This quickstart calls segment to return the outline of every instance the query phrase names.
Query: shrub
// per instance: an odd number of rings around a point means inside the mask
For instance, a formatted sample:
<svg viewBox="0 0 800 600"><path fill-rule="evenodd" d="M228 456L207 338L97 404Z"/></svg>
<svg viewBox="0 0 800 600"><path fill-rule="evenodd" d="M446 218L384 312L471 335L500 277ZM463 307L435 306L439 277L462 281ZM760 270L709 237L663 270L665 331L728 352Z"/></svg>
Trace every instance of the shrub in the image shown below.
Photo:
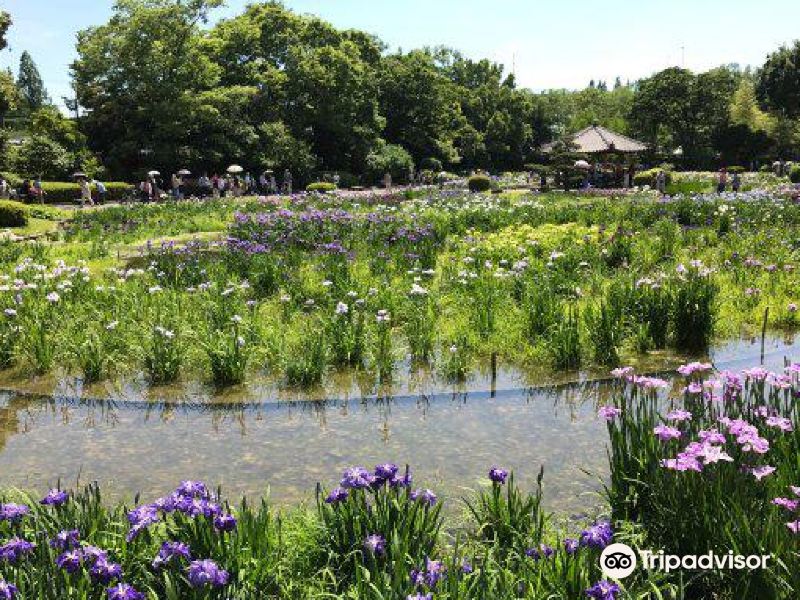
<svg viewBox="0 0 800 600"><path fill-rule="evenodd" d="M308 185L306 188L306 192L318 192L323 193L335 191L336 187L333 183L327 182L316 182Z"/></svg>
<svg viewBox="0 0 800 600"><path fill-rule="evenodd" d="M366 169L369 179L373 182L380 182L386 173L390 173L394 181L403 181L407 180L409 172L413 169L414 163L410 154L401 146L393 144L381 144L366 156Z"/></svg>
<svg viewBox="0 0 800 600"><path fill-rule="evenodd" d="M639 186L649 186L654 187L656 177L660 169L654 168L634 174L634 185ZM673 178L672 173L669 171L665 171L666 179L666 185L671 185Z"/></svg>
<svg viewBox="0 0 800 600"><path fill-rule="evenodd" d="M24 227L27 223L27 214L25 205L21 203L10 201L0 201L0 227Z"/></svg>
<svg viewBox="0 0 800 600"><path fill-rule="evenodd" d="M744 167L736 165L727 168L727 171L731 174L742 174L746 172L747 171Z"/></svg>
<svg viewBox="0 0 800 600"><path fill-rule="evenodd" d="M59 178L67 175L70 168L70 155L64 147L50 138L42 135L35 135L26 140L19 146L12 149L9 153L9 163L14 172L26 175L31 177L40 176L44 178Z"/></svg>
<svg viewBox="0 0 800 600"><path fill-rule="evenodd" d="M420 169L426 171L431 171L437 173L443 171L443 166L442 161L438 159L433 157L429 157L422 160L420 164Z"/></svg>
<svg viewBox="0 0 800 600"><path fill-rule="evenodd" d="M794 183L800 183L800 166L792 166L789 172L789 176L790 180Z"/></svg>
<svg viewBox="0 0 800 600"><path fill-rule="evenodd" d="M61 182L48 182L46 181L41 183L44 193L45 191L44 202L52 204L67 204L79 201L81 195L79 183ZM131 192L132 186L126 183L120 182L104 182L106 189L106 201L121 201Z"/></svg>
<svg viewBox="0 0 800 600"><path fill-rule="evenodd" d="M489 177L485 175L475 175L470 177L468 181L468 187L470 191L474 193L485 192L490 190L492 186L491 181Z"/></svg>

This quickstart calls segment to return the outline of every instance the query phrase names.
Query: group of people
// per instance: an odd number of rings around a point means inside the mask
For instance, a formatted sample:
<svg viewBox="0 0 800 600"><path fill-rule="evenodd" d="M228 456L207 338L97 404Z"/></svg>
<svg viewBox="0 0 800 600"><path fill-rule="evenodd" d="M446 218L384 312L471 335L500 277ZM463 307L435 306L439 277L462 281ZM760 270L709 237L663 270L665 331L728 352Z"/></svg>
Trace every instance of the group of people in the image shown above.
<svg viewBox="0 0 800 600"><path fill-rule="evenodd" d="M14 188L4 177L0 176L0 199L12 199L30 203L44 203L47 193L44 188L41 177L25 179L18 188ZM100 180L83 177L78 180L80 188L80 199L81 207L88 203L92 205L105 203L107 191L106 186Z"/></svg>
<svg viewBox="0 0 800 600"><path fill-rule="evenodd" d="M194 183L191 194L203 198L238 197L257 194L270 195L281 193L291 195L293 188L293 176L290 170L285 169L280 187L273 171L263 171L257 179L249 173L229 173L224 175L214 174L209 177L207 173L203 173ZM167 185L156 172L152 172L145 178L138 185L140 199L145 202L151 202L159 200L168 194L178 201L187 197L188 181L188 176L180 173L172 174Z"/></svg>
<svg viewBox="0 0 800 600"><path fill-rule="evenodd" d="M726 167L722 167L719 171L717 177L717 193L721 194L727 191L729 177L729 173ZM735 193L739 192L741 188L741 176L738 172L734 172L730 178L731 190Z"/></svg>

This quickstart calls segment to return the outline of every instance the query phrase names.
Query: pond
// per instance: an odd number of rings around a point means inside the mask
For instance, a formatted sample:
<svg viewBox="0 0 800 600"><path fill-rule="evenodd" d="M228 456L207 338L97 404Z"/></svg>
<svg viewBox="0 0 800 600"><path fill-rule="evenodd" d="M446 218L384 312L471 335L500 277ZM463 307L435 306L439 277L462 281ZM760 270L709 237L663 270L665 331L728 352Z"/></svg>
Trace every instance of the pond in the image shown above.
<svg viewBox="0 0 800 600"><path fill-rule="evenodd" d="M413 465L416 483L433 489L445 497L458 497L479 486L488 468L495 464L514 469L523 481L533 482L541 464L545 469L546 505L563 513L576 513L599 503L597 492L606 473L605 425L596 418L596 406L610 393L610 382L583 374L574 381L513 387L526 377L504 371L499 374L493 391L490 377L475 379L467 390L447 391L430 382L431 391L411 393L415 385L402 385L404 393L385 397L344 392L327 400L283 400L267 386L236 396L210 397L205 389L187 386L181 398L128 385L102 399L94 399L74 381L60 381L49 394L6 392L0 395L0 488L11 486L41 490L60 481L67 487L98 480L111 499L130 499L139 491L145 499L163 495L183 479L200 479L222 487L229 497L262 495L269 487L272 500L284 505L312 499L315 484L333 485L345 466L391 461ZM721 345L709 354L717 368L737 370L760 363L760 340L745 339ZM798 354L794 339L769 337L763 364L780 370L785 358ZM675 361L664 359L662 367L674 368Z"/></svg>

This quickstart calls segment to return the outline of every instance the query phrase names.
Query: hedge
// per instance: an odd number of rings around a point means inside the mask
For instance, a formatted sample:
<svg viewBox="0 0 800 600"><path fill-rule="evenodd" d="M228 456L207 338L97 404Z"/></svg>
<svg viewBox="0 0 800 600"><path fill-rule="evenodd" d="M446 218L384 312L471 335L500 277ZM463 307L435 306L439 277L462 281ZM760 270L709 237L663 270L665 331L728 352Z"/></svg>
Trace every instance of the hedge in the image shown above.
<svg viewBox="0 0 800 600"><path fill-rule="evenodd" d="M789 171L789 179L794 183L800 183L800 166L792 166Z"/></svg>
<svg viewBox="0 0 800 600"><path fill-rule="evenodd" d="M44 202L50 204L64 204L75 203L80 202L81 192L79 183L55 182L42 182L42 189L45 191ZM107 183L103 182L106 187L106 201L119 201L125 199L133 189L132 185L121 182L111 182ZM93 198L96 198L96 188L92 185L92 190Z"/></svg>
<svg viewBox="0 0 800 600"><path fill-rule="evenodd" d="M309 184L306 188L306 192L318 192L323 193L335 191L336 187L333 183L327 182L316 182Z"/></svg>
<svg viewBox="0 0 800 600"><path fill-rule="evenodd" d="M484 175L475 175L470 177L468 181L468 187L471 192L485 192L490 190L492 186L491 181L489 177Z"/></svg>
<svg viewBox="0 0 800 600"><path fill-rule="evenodd" d="M0 227L22 227L26 226L28 221L27 216L27 207L22 203L11 201L0 201Z"/></svg>
<svg viewBox="0 0 800 600"><path fill-rule="evenodd" d="M655 187L657 173L663 169L655 168L634 174L634 185L639 186L646 186ZM671 185L673 178L672 173L669 171L664 171L665 175L665 185Z"/></svg>

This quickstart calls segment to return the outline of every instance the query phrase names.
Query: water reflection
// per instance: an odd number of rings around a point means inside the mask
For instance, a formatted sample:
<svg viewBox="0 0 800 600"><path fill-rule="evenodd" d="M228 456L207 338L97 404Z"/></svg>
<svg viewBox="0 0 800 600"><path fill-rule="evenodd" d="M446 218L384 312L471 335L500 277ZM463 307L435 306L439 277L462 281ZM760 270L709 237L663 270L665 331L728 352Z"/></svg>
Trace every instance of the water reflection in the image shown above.
<svg viewBox="0 0 800 600"><path fill-rule="evenodd" d="M597 501L595 492L606 472L605 426L595 418L597 404L605 402L611 390L609 382L584 380L515 389L439 391L434 380L415 387L414 392L390 396L370 388L366 394L347 392L335 399L313 400L255 395L252 387L246 395L213 396L203 385L188 385L181 394L157 395L137 381L107 387L107 400L90 400L80 381L64 378L47 397L11 393L0 395L0 485L42 489L61 480L69 486L94 480L101 481L112 499L128 499L138 491L146 497L158 497L184 478L198 478L223 487L229 496L263 494L269 485L273 499L284 504L310 498L316 482L335 483L341 470L351 464L371 465L388 460L411 463L418 481L446 496L462 496L465 488L476 488L488 467L497 464L516 470L522 480L533 481L540 465L545 467L546 500L550 507L574 513ZM759 363L760 340L730 344L716 351L713 357L718 367L740 368ZM795 347L792 341L771 338L764 362L772 368L779 368ZM504 386L513 380L506 374L498 378Z"/></svg>

